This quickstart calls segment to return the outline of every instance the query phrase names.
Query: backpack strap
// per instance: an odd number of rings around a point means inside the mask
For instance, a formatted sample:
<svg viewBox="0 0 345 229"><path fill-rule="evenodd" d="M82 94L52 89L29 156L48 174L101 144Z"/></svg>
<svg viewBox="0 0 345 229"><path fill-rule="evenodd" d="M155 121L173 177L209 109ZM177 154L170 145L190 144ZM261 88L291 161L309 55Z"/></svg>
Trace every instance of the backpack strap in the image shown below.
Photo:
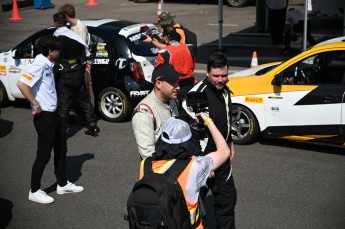
<svg viewBox="0 0 345 229"><path fill-rule="evenodd" d="M176 179L183 171L187 166L190 163L191 159L192 158L187 158L189 159L176 159L176 160L173 164L164 174L168 174L167 175L172 177Z"/></svg>
<svg viewBox="0 0 345 229"><path fill-rule="evenodd" d="M140 111L140 107L142 106L146 106L152 115L152 121L154 126L154 130L156 130L157 127L156 120L154 113L152 109L148 104L144 103L139 103L141 104L138 104L137 108L135 108L132 114L132 118L135 114L136 113Z"/></svg>
<svg viewBox="0 0 345 229"><path fill-rule="evenodd" d="M144 161L143 176L146 174L151 173L153 173L152 164L152 157L149 157L143 160L146 160Z"/></svg>

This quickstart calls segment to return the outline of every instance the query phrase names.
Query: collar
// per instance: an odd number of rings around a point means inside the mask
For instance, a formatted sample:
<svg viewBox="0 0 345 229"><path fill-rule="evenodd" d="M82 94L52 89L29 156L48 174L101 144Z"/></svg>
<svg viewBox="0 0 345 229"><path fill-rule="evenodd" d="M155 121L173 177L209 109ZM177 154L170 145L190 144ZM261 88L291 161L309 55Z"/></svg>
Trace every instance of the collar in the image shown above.
<svg viewBox="0 0 345 229"><path fill-rule="evenodd" d="M52 68L54 66L54 62L51 61L46 57L42 54L39 54L37 57L40 59L46 64L50 67Z"/></svg>

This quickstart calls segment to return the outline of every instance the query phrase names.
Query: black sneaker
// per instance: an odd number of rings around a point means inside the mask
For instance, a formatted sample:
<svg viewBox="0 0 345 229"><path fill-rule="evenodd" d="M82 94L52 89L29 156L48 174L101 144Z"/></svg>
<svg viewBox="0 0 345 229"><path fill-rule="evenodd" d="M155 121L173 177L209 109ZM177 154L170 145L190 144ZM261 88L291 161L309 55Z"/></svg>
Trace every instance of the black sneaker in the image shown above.
<svg viewBox="0 0 345 229"><path fill-rule="evenodd" d="M89 126L88 130L86 131L85 132L86 135L90 135L95 137L98 136L99 131L100 133L100 128L97 126Z"/></svg>

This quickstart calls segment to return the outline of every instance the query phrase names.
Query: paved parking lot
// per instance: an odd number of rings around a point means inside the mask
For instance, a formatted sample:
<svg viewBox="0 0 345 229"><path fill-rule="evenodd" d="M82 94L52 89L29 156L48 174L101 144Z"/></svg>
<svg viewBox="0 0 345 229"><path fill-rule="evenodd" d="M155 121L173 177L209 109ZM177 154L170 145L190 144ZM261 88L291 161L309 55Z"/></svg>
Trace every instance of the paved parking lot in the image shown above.
<svg viewBox="0 0 345 229"><path fill-rule="evenodd" d="M127 196L138 176L139 166L139 158L136 148L130 122L118 123L111 123L100 120L101 135L96 138L84 135L84 129L81 118L72 129L72 135L68 141L68 175L70 180L84 186L86 190L81 193L61 196L56 194L56 185L53 171L52 160L47 166L42 181L42 187L55 198L55 203L48 205L40 205L27 200L30 183L30 173L37 141L30 110L26 103L14 103L2 110L0 117L0 228L74 228L127 228L127 224L123 219L126 209ZM319 229L330 228L341 229L345 228L345 165L344 149L276 141L265 141L246 146L236 146L236 155L233 163L235 183L238 190L238 203L236 209L237 229L256 229L277 228L281 229L302 228ZM156 3L140 5L124 0L99 0L99 5L95 7L87 7L84 0L71 0L77 7L78 18L115 18L139 21L151 21L155 20ZM19 10L24 20L15 22L9 21L10 12L0 13L0 51L11 48L30 34L53 23L51 16L57 9L40 10L25 8ZM165 7L176 14L180 22L198 33L199 43L204 44L217 41L217 21L216 16L217 8L216 4L175 4L168 2ZM252 31L255 21L255 6L240 9L224 8L224 20L228 26L224 26L224 33L244 31ZM252 50L232 47L227 50L228 56L241 56L243 66L249 63ZM200 68L204 67L204 60L212 46L205 46L205 52L200 52L198 62ZM230 37L232 45L239 40L251 44L256 44L251 38L242 39L238 37ZM279 48L262 50L266 53L279 55ZM212 198L211 195L206 202L207 211L212 212ZM209 216L208 229L214 228L214 219L211 213ZM266 37L255 41L262 44L270 44ZM57 8L61 5L60 1L53 1ZM260 63L260 56L268 56L258 51Z"/></svg>

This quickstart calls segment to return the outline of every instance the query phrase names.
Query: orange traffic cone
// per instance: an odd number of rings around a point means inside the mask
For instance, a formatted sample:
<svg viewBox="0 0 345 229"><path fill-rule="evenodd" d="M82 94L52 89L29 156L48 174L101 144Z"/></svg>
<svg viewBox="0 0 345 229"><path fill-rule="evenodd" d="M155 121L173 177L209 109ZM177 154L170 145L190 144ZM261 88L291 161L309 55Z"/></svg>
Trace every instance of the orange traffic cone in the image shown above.
<svg viewBox="0 0 345 229"><path fill-rule="evenodd" d="M21 20L23 19L20 15L18 8L17 1L15 0L12 1L13 5L12 12L12 17L8 19L11 20Z"/></svg>
<svg viewBox="0 0 345 229"><path fill-rule="evenodd" d="M156 22L157 24L159 20L159 16L162 12L161 1L158 1L157 15L155 23Z"/></svg>
<svg viewBox="0 0 345 229"><path fill-rule="evenodd" d="M251 63L251 67L253 67L258 66L258 62L257 55L256 51L253 51Z"/></svg>
<svg viewBox="0 0 345 229"><path fill-rule="evenodd" d="M95 1L97 0L89 0L87 4L85 5L91 6L95 6L99 4Z"/></svg>

